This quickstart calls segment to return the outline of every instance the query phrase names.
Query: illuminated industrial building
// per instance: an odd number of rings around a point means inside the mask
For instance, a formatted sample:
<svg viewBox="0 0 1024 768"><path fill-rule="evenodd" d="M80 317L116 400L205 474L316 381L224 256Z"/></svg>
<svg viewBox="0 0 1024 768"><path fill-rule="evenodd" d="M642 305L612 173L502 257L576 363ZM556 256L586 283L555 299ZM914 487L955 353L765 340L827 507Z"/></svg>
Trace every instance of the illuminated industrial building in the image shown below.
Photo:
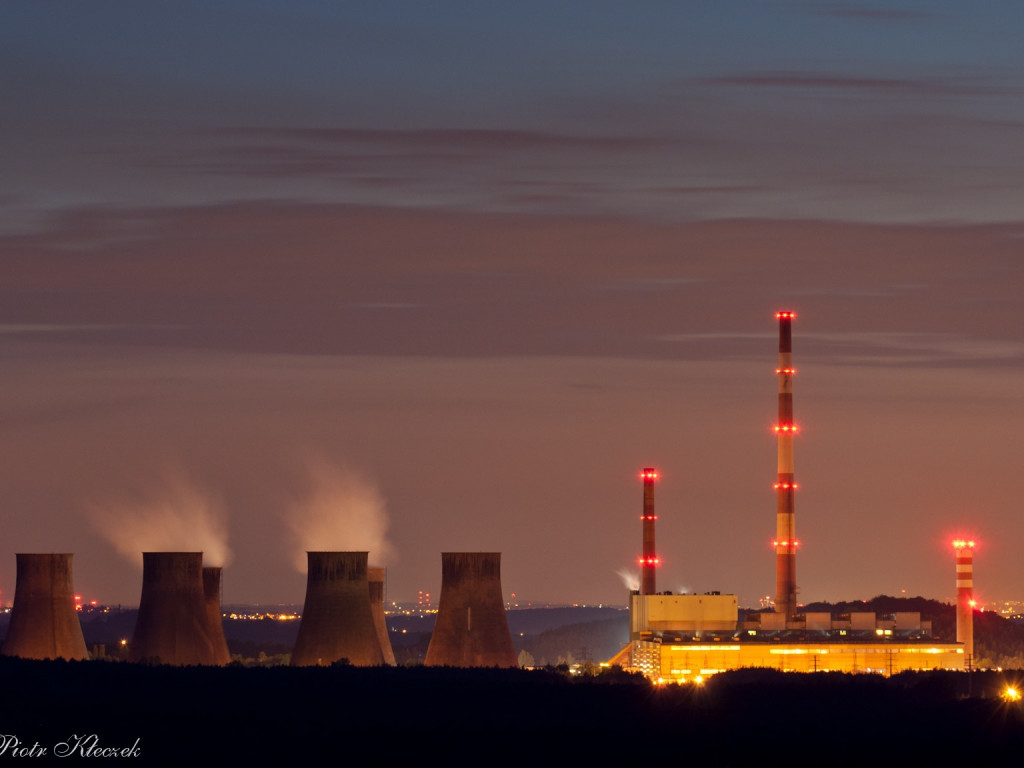
<svg viewBox="0 0 1024 768"><path fill-rule="evenodd" d="M894 614L801 612L797 597L794 498L796 489L793 456L793 437L799 432L793 417L793 378L791 325L796 313L787 311L776 313L780 331L778 377L778 466L776 482L776 594L775 609L740 615L737 595L712 592L703 595L655 593L654 569L660 562L655 554L653 486L656 470L644 468L643 547L641 588L630 593L630 642L606 664L621 666L656 681L679 682L697 681L716 673L744 667L757 667L800 672L832 671L889 675L908 670L964 669L972 652L971 620L973 608L972 555L973 542L954 542L957 558L958 614L956 643L937 643L931 639L931 623L915 612L899 612Z"/></svg>

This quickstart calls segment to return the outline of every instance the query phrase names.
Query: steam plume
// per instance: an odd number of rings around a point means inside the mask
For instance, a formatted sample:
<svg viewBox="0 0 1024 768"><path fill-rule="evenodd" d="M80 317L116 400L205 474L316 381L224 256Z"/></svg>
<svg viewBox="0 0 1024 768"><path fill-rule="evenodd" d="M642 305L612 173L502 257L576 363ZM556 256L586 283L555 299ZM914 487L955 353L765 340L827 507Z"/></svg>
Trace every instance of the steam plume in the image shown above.
<svg viewBox="0 0 1024 768"><path fill-rule="evenodd" d="M624 584L629 591L638 591L640 588L640 575L625 568L617 570L617 573L622 580Z"/></svg>
<svg viewBox="0 0 1024 768"><path fill-rule="evenodd" d="M307 551L369 551L371 563L383 564L394 556L393 548L387 539L388 520L385 501L374 483L362 475L348 468L334 466L322 461L313 463L309 471L310 490L307 497L291 505L287 518L296 542L293 562L297 570L304 573L307 565Z"/></svg>
<svg viewBox="0 0 1024 768"><path fill-rule="evenodd" d="M94 506L90 515L94 526L111 542L118 552L141 568L143 551L202 551L204 565L225 566L231 555L227 542L227 516L222 502L199 488L180 474L168 473L163 480L131 500L120 500Z"/></svg>

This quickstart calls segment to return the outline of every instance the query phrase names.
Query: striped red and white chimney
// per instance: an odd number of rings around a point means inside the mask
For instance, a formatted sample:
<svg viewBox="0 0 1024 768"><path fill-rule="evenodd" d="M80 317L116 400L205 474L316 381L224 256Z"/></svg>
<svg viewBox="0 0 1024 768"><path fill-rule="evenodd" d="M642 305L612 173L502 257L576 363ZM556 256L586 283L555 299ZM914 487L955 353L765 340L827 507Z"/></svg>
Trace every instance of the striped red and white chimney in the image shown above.
<svg viewBox="0 0 1024 768"><path fill-rule="evenodd" d="M956 560L956 579L957 597L956 620L956 642L964 644L965 663L970 664L973 660L973 614L975 606L973 591L973 552L976 542L965 540L955 540L953 544Z"/></svg>
<svg viewBox="0 0 1024 768"><path fill-rule="evenodd" d="M776 612L785 614L788 619L796 614L796 552L798 545L795 532L795 492L798 486L795 481L793 454L793 439L798 429L793 417L793 399L792 380L796 372L792 363L792 322L797 313L790 311L781 311L776 313L779 324L779 363L776 371L778 378L778 421L774 428L778 439L778 463L775 487L777 496L777 529L774 544L776 552Z"/></svg>
<svg viewBox="0 0 1024 768"><path fill-rule="evenodd" d="M656 568L659 564L659 559L656 554L655 545L655 525L656 517L654 507L654 483L658 476L658 472L653 468L644 468L640 474L643 481L643 503L642 526L643 545L641 561L641 584L640 595L651 595L656 594Z"/></svg>

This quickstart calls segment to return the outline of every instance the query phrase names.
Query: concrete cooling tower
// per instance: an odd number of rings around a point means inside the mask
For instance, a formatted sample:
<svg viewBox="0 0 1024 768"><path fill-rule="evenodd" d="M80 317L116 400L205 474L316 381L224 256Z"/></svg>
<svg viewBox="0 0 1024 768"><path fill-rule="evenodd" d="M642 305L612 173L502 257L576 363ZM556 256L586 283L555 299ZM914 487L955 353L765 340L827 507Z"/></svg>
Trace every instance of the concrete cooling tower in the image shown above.
<svg viewBox="0 0 1024 768"><path fill-rule="evenodd" d="M368 552L308 552L307 588L301 623L292 656L292 666L327 665L344 659L355 666L374 666L384 664L384 656L374 622L368 577Z"/></svg>
<svg viewBox="0 0 1024 768"><path fill-rule="evenodd" d="M52 659L81 660L89 658L75 605L71 569L71 554L16 554L16 584L14 602L2 655L33 659Z"/></svg>
<svg viewBox="0 0 1024 768"><path fill-rule="evenodd" d="M474 667L519 667L511 637L503 603L500 576L500 553L442 553L442 583L437 616L424 663L431 666Z"/></svg>
<svg viewBox="0 0 1024 768"><path fill-rule="evenodd" d="M369 593L375 629L381 648L384 659L384 663L392 666L396 664L395 658L388 633L384 606L386 569L382 567L369 567L368 571Z"/></svg>
<svg viewBox="0 0 1024 768"><path fill-rule="evenodd" d="M210 640L216 664L223 665L230 663L231 659L224 632L221 608L221 585L222 571L220 567L204 566L202 570L202 576L207 624L207 634Z"/></svg>
<svg viewBox="0 0 1024 768"><path fill-rule="evenodd" d="M143 557L143 582L137 621L129 649L129 661L158 663L177 666L196 665L216 665L221 663L211 641L203 581L201 552L144 552Z"/></svg>

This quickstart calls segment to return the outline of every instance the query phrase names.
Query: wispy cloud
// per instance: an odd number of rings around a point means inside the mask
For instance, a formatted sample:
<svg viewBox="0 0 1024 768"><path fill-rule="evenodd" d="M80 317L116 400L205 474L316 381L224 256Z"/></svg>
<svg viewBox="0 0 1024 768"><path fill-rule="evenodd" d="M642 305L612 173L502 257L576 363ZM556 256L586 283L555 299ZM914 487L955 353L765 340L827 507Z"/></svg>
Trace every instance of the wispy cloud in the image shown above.
<svg viewBox="0 0 1024 768"><path fill-rule="evenodd" d="M964 78L914 78L872 77L822 72L795 71L763 71L725 75L706 78L700 82L718 85L768 88L840 91L877 95L890 94L895 96L918 95L970 96L1000 94L1006 92L990 83Z"/></svg>
<svg viewBox="0 0 1024 768"><path fill-rule="evenodd" d="M900 9L888 7L819 2L799 2L792 5L796 8L811 14L853 19L885 22L890 21L907 21L931 19L943 15L933 10L909 9L904 8Z"/></svg>

